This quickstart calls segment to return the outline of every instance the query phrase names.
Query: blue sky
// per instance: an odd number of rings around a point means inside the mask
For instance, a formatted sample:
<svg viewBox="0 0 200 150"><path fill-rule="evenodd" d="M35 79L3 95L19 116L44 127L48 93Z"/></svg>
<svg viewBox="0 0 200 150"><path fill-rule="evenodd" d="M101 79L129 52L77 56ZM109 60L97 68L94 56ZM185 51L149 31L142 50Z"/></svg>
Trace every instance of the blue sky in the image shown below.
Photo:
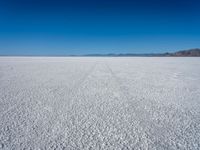
<svg viewBox="0 0 200 150"><path fill-rule="evenodd" d="M144 53L173 51L200 47L200 1L196 0L131 0L77 0L69 1L55 0L0 0L0 55L57 55L78 54L101 53Z"/></svg>

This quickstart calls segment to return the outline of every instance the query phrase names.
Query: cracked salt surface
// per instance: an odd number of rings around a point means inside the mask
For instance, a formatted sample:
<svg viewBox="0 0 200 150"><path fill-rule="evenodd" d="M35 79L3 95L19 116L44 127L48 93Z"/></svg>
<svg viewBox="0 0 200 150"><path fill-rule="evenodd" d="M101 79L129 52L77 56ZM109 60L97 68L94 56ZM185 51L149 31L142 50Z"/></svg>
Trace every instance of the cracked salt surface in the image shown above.
<svg viewBox="0 0 200 150"><path fill-rule="evenodd" d="M139 57L127 58L120 58L68 57L0 57L0 149L193 149L200 149L200 58L145 58Z"/></svg>

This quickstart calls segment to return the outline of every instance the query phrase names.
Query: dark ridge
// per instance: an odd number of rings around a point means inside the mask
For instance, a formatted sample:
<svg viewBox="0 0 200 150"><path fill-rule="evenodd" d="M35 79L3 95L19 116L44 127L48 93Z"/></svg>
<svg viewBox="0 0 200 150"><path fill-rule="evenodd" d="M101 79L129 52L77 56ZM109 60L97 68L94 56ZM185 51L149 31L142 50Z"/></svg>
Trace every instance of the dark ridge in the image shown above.
<svg viewBox="0 0 200 150"><path fill-rule="evenodd" d="M196 48L197 49L184 50L173 53L172 52L172 56L175 56L180 57L178 56L183 57L200 57L200 49Z"/></svg>

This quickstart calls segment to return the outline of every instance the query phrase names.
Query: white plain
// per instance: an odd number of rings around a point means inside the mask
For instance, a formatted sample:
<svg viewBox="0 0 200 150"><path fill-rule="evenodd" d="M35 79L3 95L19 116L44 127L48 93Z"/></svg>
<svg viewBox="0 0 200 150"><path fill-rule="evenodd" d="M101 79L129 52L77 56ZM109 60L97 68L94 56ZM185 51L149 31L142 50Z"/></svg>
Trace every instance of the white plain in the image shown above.
<svg viewBox="0 0 200 150"><path fill-rule="evenodd" d="M200 58L183 58L129 57L120 58L104 57L0 57L0 149L116 149L200 149Z"/></svg>

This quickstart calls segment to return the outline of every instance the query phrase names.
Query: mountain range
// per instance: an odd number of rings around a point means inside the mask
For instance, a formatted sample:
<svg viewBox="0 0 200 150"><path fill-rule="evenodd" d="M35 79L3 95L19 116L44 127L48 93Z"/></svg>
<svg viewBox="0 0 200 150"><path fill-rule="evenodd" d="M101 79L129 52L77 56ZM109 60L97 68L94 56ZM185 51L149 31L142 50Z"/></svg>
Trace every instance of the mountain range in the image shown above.
<svg viewBox="0 0 200 150"><path fill-rule="evenodd" d="M174 52L158 53L145 53L141 54L129 53L121 53L117 54L113 53L105 54L92 54L80 55L83 56L97 56L102 57L100 56L115 57L132 57L136 56L135 57L139 56L150 57L200 57L200 49L198 48L194 48L196 49L183 50Z"/></svg>

